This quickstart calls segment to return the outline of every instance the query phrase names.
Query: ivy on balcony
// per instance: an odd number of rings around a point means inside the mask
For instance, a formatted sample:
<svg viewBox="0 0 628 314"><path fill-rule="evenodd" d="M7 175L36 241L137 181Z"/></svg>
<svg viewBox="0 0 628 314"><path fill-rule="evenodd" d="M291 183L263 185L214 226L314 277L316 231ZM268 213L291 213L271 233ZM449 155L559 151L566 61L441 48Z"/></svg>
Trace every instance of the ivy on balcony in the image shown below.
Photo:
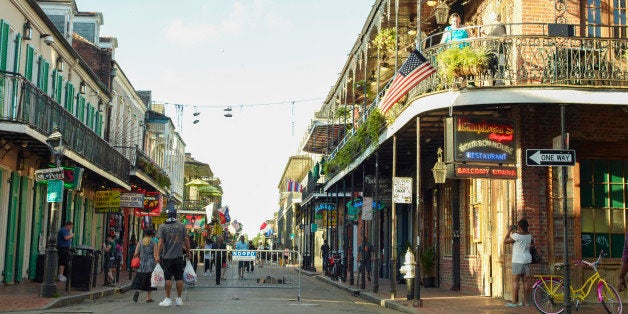
<svg viewBox="0 0 628 314"><path fill-rule="evenodd" d="M149 160L142 156L138 156L138 161L137 165L140 171L144 173L156 182L160 186L165 188L169 188L171 186L171 182L169 176L165 173L156 165Z"/></svg>
<svg viewBox="0 0 628 314"><path fill-rule="evenodd" d="M355 158L358 154L362 152L372 143L377 143L381 130L386 126L386 118L379 110L375 109L371 113L367 118L365 123L358 128L354 136L351 137L346 143L328 162L324 163L323 168L325 174L337 173L340 170L347 167Z"/></svg>

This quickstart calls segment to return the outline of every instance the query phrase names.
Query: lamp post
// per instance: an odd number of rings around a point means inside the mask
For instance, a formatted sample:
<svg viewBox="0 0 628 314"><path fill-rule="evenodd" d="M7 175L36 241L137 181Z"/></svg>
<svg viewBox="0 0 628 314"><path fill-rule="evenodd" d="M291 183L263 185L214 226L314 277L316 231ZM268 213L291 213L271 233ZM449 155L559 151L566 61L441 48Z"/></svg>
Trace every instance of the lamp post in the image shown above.
<svg viewBox="0 0 628 314"><path fill-rule="evenodd" d="M446 164L442 161L442 148L439 147L437 153L437 161L432 169L435 183L439 184L444 183L446 182L447 174L447 168Z"/></svg>
<svg viewBox="0 0 628 314"><path fill-rule="evenodd" d="M63 192L63 186L61 183L61 197L56 209L55 206L56 200L49 200L50 205L49 224L49 237L47 242L44 273L44 280L41 289L41 297L53 297L56 293L56 284L54 280L54 275L58 265L58 256L56 247L57 241L56 236L56 232L58 228L57 223L57 210L55 209L61 210L62 206ZM61 169L61 158L65 149L61 133L56 127L55 130L50 134L46 140L48 146L55 161L56 168Z"/></svg>

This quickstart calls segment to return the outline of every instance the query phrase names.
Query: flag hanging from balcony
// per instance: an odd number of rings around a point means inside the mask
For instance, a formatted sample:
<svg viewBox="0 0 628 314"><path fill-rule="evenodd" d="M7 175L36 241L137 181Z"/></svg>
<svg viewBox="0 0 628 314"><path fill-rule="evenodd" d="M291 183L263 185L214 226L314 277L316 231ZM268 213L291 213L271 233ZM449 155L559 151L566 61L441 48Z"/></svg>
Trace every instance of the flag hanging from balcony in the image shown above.
<svg viewBox="0 0 628 314"><path fill-rule="evenodd" d="M297 182L290 179L286 179L287 181L287 191L290 192L302 192L303 190L303 189L300 183Z"/></svg>
<svg viewBox="0 0 628 314"><path fill-rule="evenodd" d="M385 94L379 106L381 112L385 113L402 97L423 80L436 72L427 59L418 51L414 50L402 65Z"/></svg>
<svg viewBox="0 0 628 314"><path fill-rule="evenodd" d="M267 226L267 222L263 222L260 227L260 230L264 230Z"/></svg>

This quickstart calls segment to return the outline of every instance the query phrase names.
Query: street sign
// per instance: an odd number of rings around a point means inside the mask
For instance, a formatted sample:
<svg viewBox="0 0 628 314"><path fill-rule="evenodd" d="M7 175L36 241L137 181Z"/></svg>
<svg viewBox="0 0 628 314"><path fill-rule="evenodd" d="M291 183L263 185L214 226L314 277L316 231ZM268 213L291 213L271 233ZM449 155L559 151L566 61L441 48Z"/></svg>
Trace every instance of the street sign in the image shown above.
<svg viewBox="0 0 628 314"><path fill-rule="evenodd" d="M63 181L61 180L49 180L48 182L47 193L47 201L50 203L57 203L62 202L63 194Z"/></svg>
<svg viewBox="0 0 628 314"><path fill-rule="evenodd" d="M53 168L39 169L35 170L36 181L55 180L64 180L64 169L59 167L60 168Z"/></svg>
<svg viewBox="0 0 628 314"><path fill-rule="evenodd" d="M575 154L575 150L542 149L526 149L526 166L574 166L576 157Z"/></svg>

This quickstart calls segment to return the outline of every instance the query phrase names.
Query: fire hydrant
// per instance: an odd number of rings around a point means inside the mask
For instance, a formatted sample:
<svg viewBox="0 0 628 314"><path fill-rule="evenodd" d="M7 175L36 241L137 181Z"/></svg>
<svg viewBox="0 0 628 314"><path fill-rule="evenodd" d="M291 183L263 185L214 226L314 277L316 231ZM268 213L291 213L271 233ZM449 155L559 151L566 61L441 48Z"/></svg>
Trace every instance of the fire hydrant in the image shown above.
<svg viewBox="0 0 628 314"><path fill-rule="evenodd" d="M405 275L403 276L406 280L407 292L407 300L412 300L414 296L414 290L415 268L416 263L415 261L414 254L409 247L405 255L405 260L404 265L400 267L400 273Z"/></svg>

